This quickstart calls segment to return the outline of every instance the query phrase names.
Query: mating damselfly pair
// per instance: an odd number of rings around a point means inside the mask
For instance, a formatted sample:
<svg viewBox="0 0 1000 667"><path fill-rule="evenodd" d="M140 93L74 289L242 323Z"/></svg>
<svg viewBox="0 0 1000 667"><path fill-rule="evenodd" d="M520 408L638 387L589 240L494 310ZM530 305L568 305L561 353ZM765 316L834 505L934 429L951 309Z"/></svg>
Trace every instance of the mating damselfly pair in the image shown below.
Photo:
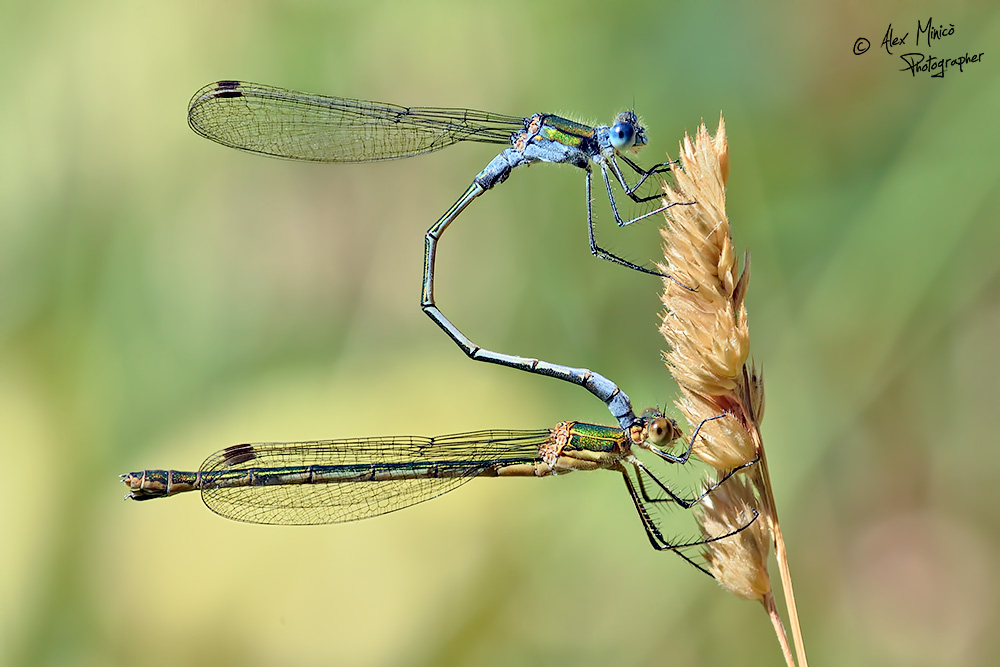
<svg viewBox="0 0 1000 667"><path fill-rule="evenodd" d="M647 144L646 133L631 110L618 115L613 125L592 127L549 114L518 117L465 109L410 107L310 94L237 81L218 81L197 92L188 107L189 125L198 133L223 145L276 157L317 162L362 162L411 157L464 141L509 145L474 178L470 187L426 232L421 307L470 357L582 385L607 405L619 427L563 421L551 429L535 431L484 431L428 438L405 436L289 443L244 444L227 448L207 458L198 472L150 470L122 475L131 499L144 500L198 489L210 509L227 518L258 523L293 524L335 523L375 516L433 498L479 476L547 476L579 470L607 469L621 473L651 544L658 549L678 550L729 537L756 519L756 513L732 531L688 541L672 541L664 536L647 507L651 504L670 503L689 509L749 462L723 475L699 494L687 499L671 490L631 450L641 448L670 463L686 464L703 422L697 427L683 454L676 455L661 449L681 436L677 424L653 409L636 418L629 397L612 381L592 371L488 350L475 344L443 315L433 297L437 244L446 229L477 197L508 178L514 168L538 162L566 163L585 170L588 237L593 255L638 271L668 278L684 289L697 289L679 280L625 260L596 245L591 204L592 165L599 167L617 224L622 227L666 210L658 195L639 196L639 186L671 169L668 161L644 170L624 154ZM654 202L648 212L623 221L616 205L613 182L636 203ZM629 184L619 165L619 160L637 174L636 184Z"/></svg>

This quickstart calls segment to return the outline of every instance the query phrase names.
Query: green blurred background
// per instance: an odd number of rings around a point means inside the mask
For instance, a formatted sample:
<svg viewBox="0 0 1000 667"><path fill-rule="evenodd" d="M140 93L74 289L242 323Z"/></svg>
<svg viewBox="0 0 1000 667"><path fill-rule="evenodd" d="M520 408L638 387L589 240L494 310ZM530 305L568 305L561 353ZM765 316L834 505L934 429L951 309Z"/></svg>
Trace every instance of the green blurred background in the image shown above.
<svg viewBox="0 0 1000 667"><path fill-rule="evenodd" d="M651 134L641 162L656 162L700 122L726 114L732 161L728 206L738 246L754 253L749 303L754 358L766 368L768 408L764 431L808 648L813 664L988 664L997 653L998 529L996 406L1000 328L1000 137L995 114L1000 108L1000 12L995 3L820 4L438 2L134 3L5 3L0 18L2 151L0 161L0 447L0 663L39 664L779 664L776 642L760 607L731 597L675 557L650 549L617 476L593 473L546 480L479 480L434 503L358 524L297 529L236 524L213 515L194 496L140 505L123 502L118 473L148 467L192 468L215 449L240 442L408 433L432 434L488 427L539 428L563 419L610 420L605 407L579 387L468 361L418 309L423 233L495 153L489 146L462 146L409 161L345 167L305 165L244 155L200 139L185 126L185 104L199 86L225 77L411 105L466 106L514 114L550 111L601 123L634 103ZM582 175L574 169L536 165L476 202L441 247L438 301L474 340L497 349L593 368L616 380L641 407L669 404L676 390L660 360L658 281L590 258L585 237ZM940 56L985 51L983 62L937 79L909 74L878 46L890 22L913 43L916 22L930 17L957 30L930 51ZM606 246L646 262L660 251L654 223L615 230L606 205L597 209ZM872 40L868 54L852 55L857 37Z"/></svg>

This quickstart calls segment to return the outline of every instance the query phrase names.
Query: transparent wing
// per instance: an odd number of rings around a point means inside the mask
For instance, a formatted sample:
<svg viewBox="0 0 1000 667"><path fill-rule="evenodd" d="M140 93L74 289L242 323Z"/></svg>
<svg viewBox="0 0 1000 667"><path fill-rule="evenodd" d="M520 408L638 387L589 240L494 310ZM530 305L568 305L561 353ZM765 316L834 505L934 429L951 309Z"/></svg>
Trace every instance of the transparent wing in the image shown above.
<svg viewBox="0 0 1000 667"><path fill-rule="evenodd" d="M212 511L230 519L265 524L322 524L358 520L397 510L440 496L476 476L494 474L498 466L537 461L539 449L549 439L549 430L526 431L482 431L429 438L406 436L292 443L271 443L236 445L211 455L201 466L203 500Z"/></svg>
<svg viewBox="0 0 1000 667"><path fill-rule="evenodd" d="M247 151L296 160L323 162L361 162L402 158L437 150L461 141L508 144L513 133L524 128L524 118L472 110L425 107L403 107L391 104L312 94L247 82L219 81L206 86L193 95L188 110L188 123L195 132L221 144Z"/></svg>

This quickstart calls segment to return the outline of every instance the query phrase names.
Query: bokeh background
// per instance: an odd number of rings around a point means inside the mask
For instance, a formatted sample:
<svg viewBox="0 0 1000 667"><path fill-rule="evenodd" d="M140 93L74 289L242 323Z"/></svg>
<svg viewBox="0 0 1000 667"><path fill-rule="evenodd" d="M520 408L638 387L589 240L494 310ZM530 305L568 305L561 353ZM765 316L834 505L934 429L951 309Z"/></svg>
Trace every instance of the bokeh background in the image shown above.
<svg viewBox="0 0 1000 667"><path fill-rule="evenodd" d="M225 77L411 105L466 106L514 114L550 111L600 123L635 103L651 135L641 161L656 162L688 131L725 113L731 144L730 213L737 244L754 254L749 303L754 358L765 366L768 406L764 433L809 653L814 664L988 665L998 652L999 458L996 416L1000 311L999 12L996 3L777 3L443 2L110 2L6 3L0 13L0 425L0 664L171 664L779 664L779 650L760 606L734 599L673 556L651 550L616 475L592 473L545 480L478 480L435 502L358 524L298 529L244 525L220 519L192 496L140 505L123 501L118 473L149 467L195 468L209 452L238 442L547 426L562 419L610 420L603 405L577 386L468 361L418 308L423 233L496 152L473 144L402 162L352 166L304 165L241 154L200 139L185 126L185 104L199 86ZM658 281L591 259L586 245L582 174L567 167L535 166L476 202L441 244L438 301L458 325L484 346L594 368L618 381L638 406L669 405L676 390L660 360ZM879 45L889 23L914 41L917 19L956 27L929 52L941 56L985 52L983 62L939 79L908 74ZM603 243L629 258L650 261L660 252L655 223L615 230L606 207L597 209ZM873 44L864 56L851 51L860 36Z"/></svg>

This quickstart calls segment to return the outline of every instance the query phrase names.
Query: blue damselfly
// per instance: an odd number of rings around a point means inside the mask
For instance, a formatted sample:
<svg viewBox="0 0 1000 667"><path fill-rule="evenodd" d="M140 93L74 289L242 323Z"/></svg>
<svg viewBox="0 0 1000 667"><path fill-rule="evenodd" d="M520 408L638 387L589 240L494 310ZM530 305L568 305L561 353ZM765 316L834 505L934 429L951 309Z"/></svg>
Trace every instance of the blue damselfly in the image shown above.
<svg viewBox="0 0 1000 667"><path fill-rule="evenodd" d="M352 163L412 157L464 141L509 145L481 171L457 201L426 231L421 307L470 358L520 369L581 385L604 402L623 429L637 422L628 396L606 377L585 369L491 351L474 343L445 317L434 301L434 279L437 244L447 228L475 198L508 178L514 168L538 162L566 163L585 170L587 221L590 250L596 256L641 272L668 277L687 289L693 289L669 276L627 261L600 247L595 240L591 202L591 164L599 167L617 224L622 227L670 208L662 204L630 220L621 219L612 188L613 179L633 201L641 203L658 200L660 195L640 196L636 192L651 177L666 173L672 164L666 161L644 170L624 153L647 144L646 133L632 110L619 114L612 125L592 127L550 114L519 117L467 109L414 107L311 94L253 83L228 80L208 84L193 96L188 109L188 123L196 133L224 145L260 154L302 161ZM619 159L639 176L636 184L629 185L619 165Z"/></svg>

